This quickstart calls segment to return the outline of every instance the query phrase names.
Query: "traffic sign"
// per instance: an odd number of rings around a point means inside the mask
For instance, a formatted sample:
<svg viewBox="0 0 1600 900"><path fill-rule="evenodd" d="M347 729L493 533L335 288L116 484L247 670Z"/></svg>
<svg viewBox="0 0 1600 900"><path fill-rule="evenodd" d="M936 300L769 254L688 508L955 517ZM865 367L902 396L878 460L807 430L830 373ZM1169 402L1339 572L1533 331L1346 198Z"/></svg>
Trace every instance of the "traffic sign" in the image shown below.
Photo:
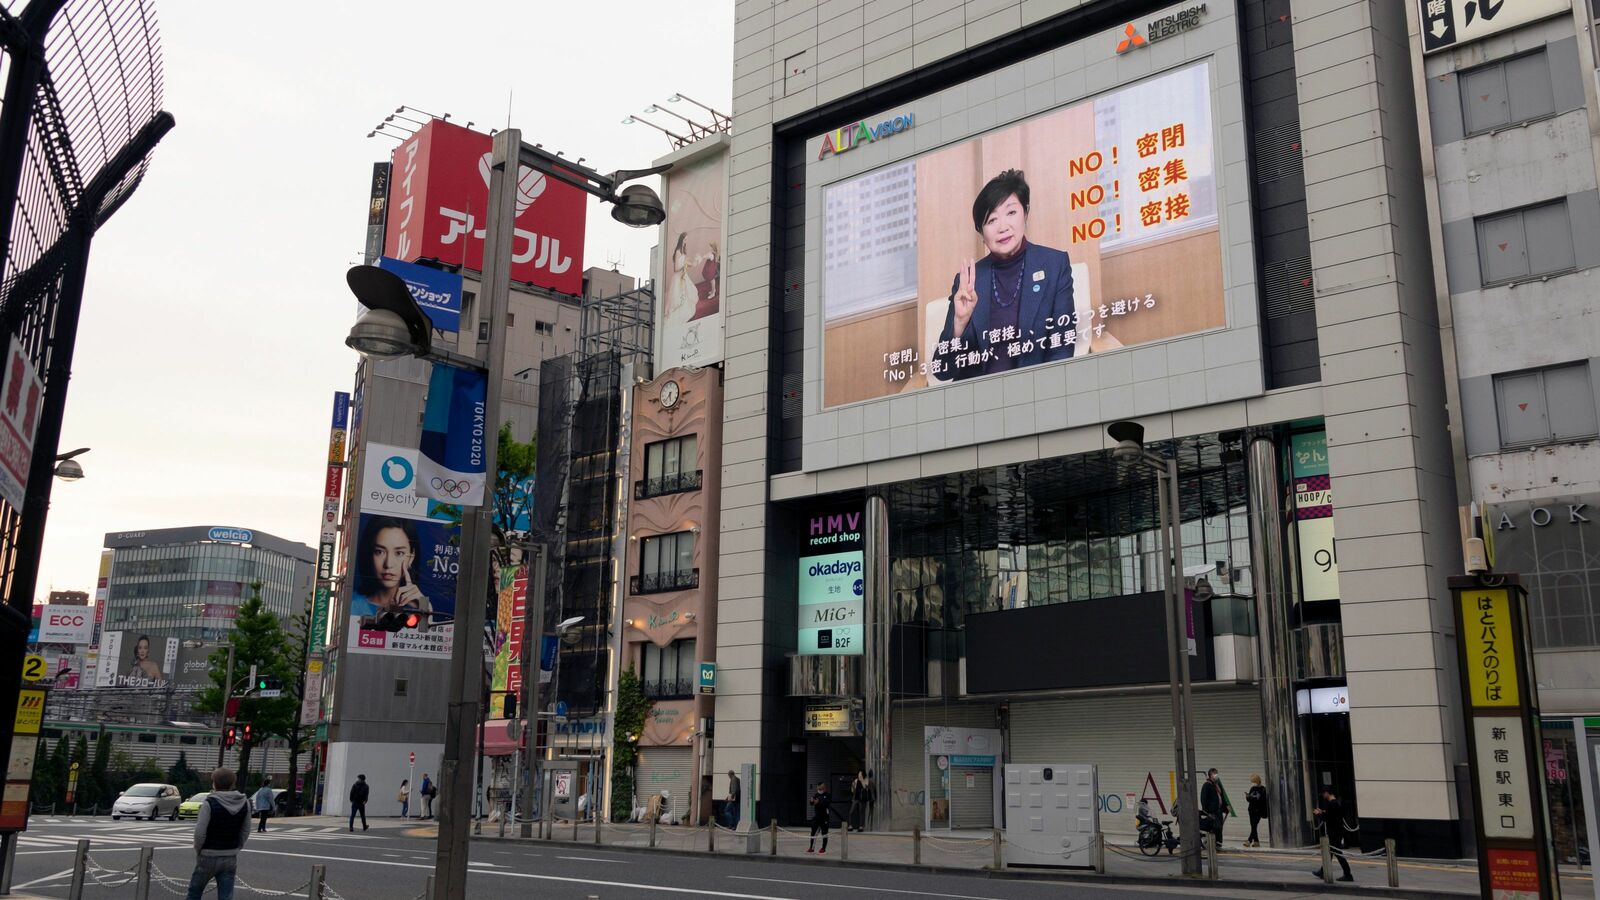
<svg viewBox="0 0 1600 900"><path fill-rule="evenodd" d="M44 677L48 667L44 657L37 655L27 655L24 659L22 669L22 678L26 681L38 681Z"/></svg>
<svg viewBox="0 0 1600 900"><path fill-rule="evenodd" d="M269 689L260 690L258 693L259 697L268 699L280 697L282 693L281 689Z"/></svg>
<svg viewBox="0 0 1600 900"><path fill-rule="evenodd" d="M565 718L568 710L568 706L566 702L562 700L558 700L555 707L555 713L557 718Z"/></svg>
<svg viewBox="0 0 1600 900"><path fill-rule="evenodd" d="M409 762L414 765L415 762L415 753L410 751L409 756Z"/></svg>
<svg viewBox="0 0 1600 900"><path fill-rule="evenodd" d="M716 681L716 662L700 662L698 668L698 694L714 694Z"/></svg>

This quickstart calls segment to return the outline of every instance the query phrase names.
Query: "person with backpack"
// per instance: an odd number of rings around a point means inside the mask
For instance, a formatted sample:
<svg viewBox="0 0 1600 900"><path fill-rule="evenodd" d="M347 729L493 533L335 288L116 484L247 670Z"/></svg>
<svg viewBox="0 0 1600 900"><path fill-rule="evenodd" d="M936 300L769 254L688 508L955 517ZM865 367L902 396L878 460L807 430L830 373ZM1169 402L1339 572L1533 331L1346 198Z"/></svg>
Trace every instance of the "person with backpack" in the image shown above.
<svg viewBox="0 0 1600 900"><path fill-rule="evenodd" d="M194 842L197 858L187 892L187 900L200 900L210 882L216 880L218 900L233 900L238 854L250 834L250 816L246 796L236 790L236 776L232 769L220 767L213 771L211 778L212 790L199 808L194 834Z"/></svg>
<svg viewBox="0 0 1600 900"><path fill-rule="evenodd" d="M1201 820L1200 824L1201 830L1212 833L1217 846L1221 846L1223 826L1226 815L1226 806L1217 768L1208 769L1206 780L1202 785L1200 793Z"/></svg>
<svg viewBox="0 0 1600 900"><path fill-rule="evenodd" d="M437 788L431 780L429 774L425 772L420 787L420 792L423 802L423 812L420 819L433 819L433 802L437 792Z"/></svg>
<svg viewBox="0 0 1600 900"><path fill-rule="evenodd" d="M1250 832L1244 844L1247 847L1259 847L1258 825L1264 819L1269 818L1268 794L1263 785L1261 775L1251 775L1251 786L1246 794L1247 807L1250 823Z"/></svg>
<svg viewBox="0 0 1600 900"><path fill-rule="evenodd" d="M353 824L358 813L361 817L364 832L369 829L366 813L366 806L371 792L364 774L359 774L356 782L350 790L349 798L351 805L349 824L349 831L353 832Z"/></svg>

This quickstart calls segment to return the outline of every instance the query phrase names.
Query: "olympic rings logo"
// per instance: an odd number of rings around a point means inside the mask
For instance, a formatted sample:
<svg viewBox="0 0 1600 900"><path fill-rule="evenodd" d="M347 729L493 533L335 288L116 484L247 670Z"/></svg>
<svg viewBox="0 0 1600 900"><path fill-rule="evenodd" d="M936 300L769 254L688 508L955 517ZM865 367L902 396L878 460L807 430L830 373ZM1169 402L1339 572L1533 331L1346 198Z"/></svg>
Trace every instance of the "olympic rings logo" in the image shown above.
<svg viewBox="0 0 1600 900"><path fill-rule="evenodd" d="M433 477L430 482L432 489L454 499L464 496L473 487L468 480L461 480Z"/></svg>

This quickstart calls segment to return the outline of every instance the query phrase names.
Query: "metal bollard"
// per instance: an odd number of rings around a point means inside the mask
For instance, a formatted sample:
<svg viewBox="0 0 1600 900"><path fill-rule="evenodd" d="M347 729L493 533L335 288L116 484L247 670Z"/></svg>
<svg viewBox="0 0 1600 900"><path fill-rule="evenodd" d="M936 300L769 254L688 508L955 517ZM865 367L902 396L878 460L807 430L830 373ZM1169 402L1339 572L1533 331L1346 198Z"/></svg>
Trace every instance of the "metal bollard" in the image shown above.
<svg viewBox="0 0 1600 900"><path fill-rule="evenodd" d="M1217 860L1218 854L1218 846L1214 834L1205 833L1201 836L1206 858L1207 870L1207 879L1212 880L1218 880Z"/></svg>
<svg viewBox="0 0 1600 900"><path fill-rule="evenodd" d="M425 878L424 900L433 900L434 894L435 876L431 874Z"/></svg>
<svg viewBox="0 0 1600 900"><path fill-rule="evenodd" d="M1334 880L1331 868L1331 858L1330 844L1326 834L1319 839L1319 846L1321 862L1321 872L1324 883L1331 884Z"/></svg>
<svg viewBox="0 0 1600 900"><path fill-rule="evenodd" d="M572 840L575 843L579 841L579 829L581 816L574 811L572 822L573 827Z"/></svg>
<svg viewBox="0 0 1600 900"><path fill-rule="evenodd" d="M14 870L16 848L18 841L18 834L14 832L7 832L0 835L0 847L3 847L3 859L0 859L0 897L10 893Z"/></svg>
<svg viewBox="0 0 1600 900"><path fill-rule="evenodd" d="M912 840L913 856L913 865L921 865L921 849L922 833L920 823L913 826Z"/></svg>
<svg viewBox="0 0 1600 900"><path fill-rule="evenodd" d="M602 844L602 819L598 811L595 813L594 836L594 844L598 846Z"/></svg>
<svg viewBox="0 0 1600 900"><path fill-rule="evenodd" d="M86 871L87 859L90 843L89 839L79 839L76 845L71 882L69 889L69 900L82 900Z"/></svg>
<svg viewBox="0 0 1600 900"><path fill-rule="evenodd" d="M840 834L840 858L847 861L849 858L848 843L850 830L848 821L846 821L843 829Z"/></svg>
<svg viewBox="0 0 1600 900"><path fill-rule="evenodd" d="M1389 887L1399 887L1399 871L1396 850L1396 841L1392 838L1386 838L1384 842Z"/></svg>
<svg viewBox="0 0 1600 900"><path fill-rule="evenodd" d="M778 849L778 825L775 817L770 820L769 828L771 845L770 846L769 855L776 857Z"/></svg>
<svg viewBox="0 0 1600 900"><path fill-rule="evenodd" d="M1004 868L1002 852L1002 835L1000 829L996 828L992 830L993 860L993 868L998 871Z"/></svg>
<svg viewBox="0 0 1600 900"><path fill-rule="evenodd" d="M708 852L715 853L715 825L713 820L708 819L706 823L707 841Z"/></svg>
<svg viewBox="0 0 1600 900"><path fill-rule="evenodd" d="M150 883L154 849L152 846L140 846L139 851L139 859L137 864L135 900L148 900L150 893Z"/></svg>
<svg viewBox="0 0 1600 900"><path fill-rule="evenodd" d="M313 864L312 869L310 883L308 890L308 900L325 900L325 866L320 864Z"/></svg>
<svg viewBox="0 0 1600 900"><path fill-rule="evenodd" d="M511 814L510 806L507 803L501 814L499 822L498 836L504 839L506 831L507 821Z"/></svg>
<svg viewBox="0 0 1600 900"><path fill-rule="evenodd" d="M1097 833L1094 838L1095 842L1094 847L1094 869L1097 874L1104 875L1106 870L1105 863L1105 838L1103 833Z"/></svg>
<svg viewBox="0 0 1600 900"><path fill-rule="evenodd" d="M657 828L657 817L650 817L649 822L649 843L648 845L651 849L656 847L657 836L656 832Z"/></svg>

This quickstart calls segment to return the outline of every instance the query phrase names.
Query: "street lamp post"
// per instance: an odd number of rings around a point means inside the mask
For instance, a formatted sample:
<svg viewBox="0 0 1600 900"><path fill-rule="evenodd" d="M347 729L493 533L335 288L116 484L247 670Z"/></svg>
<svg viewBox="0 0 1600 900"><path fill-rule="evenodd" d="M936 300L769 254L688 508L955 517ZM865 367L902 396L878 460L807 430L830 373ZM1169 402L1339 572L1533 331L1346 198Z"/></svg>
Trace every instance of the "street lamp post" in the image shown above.
<svg viewBox="0 0 1600 900"><path fill-rule="evenodd" d="M414 356L482 371L486 374L485 422L499 423L503 375L515 208L516 172L524 165L612 204L612 217L635 228L660 225L666 214L656 192L641 184L618 188L626 181L668 170L669 165L643 170L620 170L606 176L522 142L519 128L496 132L492 144L488 209L480 293L487 303L489 339L486 358L482 360L431 347L431 325L397 275L367 265L352 268L346 280L367 310L353 327L345 344L368 355L383 357ZM490 565L492 506L487 501L463 515L445 738L439 778L444 797L440 807L434 900L465 900L470 820L474 795L469 757L481 707L482 634ZM485 441L484 466L492 481L497 466L495 440Z"/></svg>
<svg viewBox="0 0 1600 900"><path fill-rule="evenodd" d="M1181 523L1181 507L1176 456L1160 456L1145 450L1143 445L1144 427L1136 423L1120 421L1107 426L1107 433L1117 444L1112 456L1121 461L1143 464L1157 476L1159 520L1161 527L1169 680L1175 768L1178 796L1174 799L1179 825L1181 866L1184 875L1200 875L1198 814L1194 782L1195 752L1191 674L1184 616Z"/></svg>

